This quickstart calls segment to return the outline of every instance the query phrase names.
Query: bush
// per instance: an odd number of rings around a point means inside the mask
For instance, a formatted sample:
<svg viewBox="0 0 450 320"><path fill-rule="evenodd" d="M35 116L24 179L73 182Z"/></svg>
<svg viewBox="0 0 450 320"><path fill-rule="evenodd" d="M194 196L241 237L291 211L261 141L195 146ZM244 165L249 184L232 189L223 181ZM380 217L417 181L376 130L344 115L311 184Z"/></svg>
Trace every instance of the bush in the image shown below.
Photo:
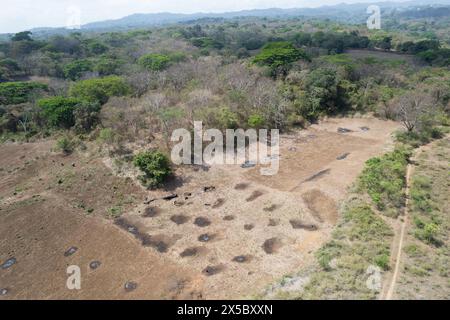
<svg viewBox="0 0 450 320"><path fill-rule="evenodd" d="M395 211L391 213L385 212L386 214L396 216L398 215L398 209L404 205L405 195L404 191L406 182L405 179L407 163L410 156L410 151L405 149L397 149L381 157L373 158L368 160L360 178L360 185L369 195L379 210L383 210L390 209Z"/></svg>
<svg viewBox="0 0 450 320"><path fill-rule="evenodd" d="M99 115L101 108L100 104L96 103L84 102L77 105L74 111L75 125L75 130L80 133L86 133L92 130L99 122Z"/></svg>
<svg viewBox="0 0 450 320"><path fill-rule="evenodd" d="M171 60L168 56L160 54L148 54L139 58L138 63L138 64L147 69L153 71L161 71L165 69L169 66Z"/></svg>
<svg viewBox="0 0 450 320"><path fill-rule="evenodd" d="M258 129L264 126L265 124L265 120L262 116L258 114L253 114L255 115L251 115L248 119L248 125L252 128Z"/></svg>
<svg viewBox="0 0 450 320"><path fill-rule="evenodd" d="M61 137L63 138L58 139L56 145L56 149L61 151L65 154L67 155L73 152L74 148L74 144L72 140L70 138L66 137Z"/></svg>
<svg viewBox="0 0 450 320"><path fill-rule="evenodd" d="M50 126L64 128L68 129L75 125L75 120L74 113L76 106L82 102L81 100L74 98L68 98L58 96L49 98L38 100L38 106L42 109L42 113L45 118Z"/></svg>
<svg viewBox="0 0 450 320"><path fill-rule="evenodd" d="M103 142L108 144L112 144L113 143L115 139L115 135L114 131L110 128L105 128L99 131L99 139Z"/></svg>
<svg viewBox="0 0 450 320"><path fill-rule="evenodd" d="M24 103L30 101L34 94L39 94L43 91L49 90L47 85L35 82L7 82L5 83L0 83L0 104L10 105Z"/></svg>
<svg viewBox="0 0 450 320"><path fill-rule="evenodd" d="M410 131L398 132L396 135L396 139L400 142L407 144L415 148L419 147L428 143L435 139L441 139L444 135L443 131L439 128L431 125L418 132L419 131Z"/></svg>
<svg viewBox="0 0 450 320"><path fill-rule="evenodd" d="M223 129L234 129L238 127L238 118L237 114L232 111L228 108L224 107L219 110L216 116L216 119L220 128Z"/></svg>
<svg viewBox="0 0 450 320"><path fill-rule="evenodd" d="M80 81L76 83L71 87L70 91L70 95L77 98L91 102L97 102L103 104L107 102L110 97L115 96L122 96L127 94L131 91L129 87L121 77L115 76L110 76L108 77L91 79Z"/></svg>
<svg viewBox="0 0 450 320"><path fill-rule="evenodd" d="M142 152L136 155L134 158L133 164L141 170L145 174L140 177L141 182L146 186L150 188L155 188L159 186L170 176L172 172L170 167L169 160L165 155L158 151L150 151L146 152Z"/></svg>
<svg viewBox="0 0 450 320"><path fill-rule="evenodd" d="M382 269L386 271L389 270L390 266L390 258L388 254L383 254L375 258L375 264Z"/></svg>

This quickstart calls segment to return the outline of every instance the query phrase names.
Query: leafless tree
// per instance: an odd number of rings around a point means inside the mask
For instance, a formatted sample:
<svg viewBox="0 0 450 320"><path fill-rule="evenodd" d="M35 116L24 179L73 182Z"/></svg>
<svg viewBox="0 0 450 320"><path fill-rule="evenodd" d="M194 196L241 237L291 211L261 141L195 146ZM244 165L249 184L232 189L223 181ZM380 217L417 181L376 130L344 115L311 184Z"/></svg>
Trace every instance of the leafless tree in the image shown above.
<svg viewBox="0 0 450 320"><path fill-rule="evenodd" d="M400 97L397 102L398 106L397 111L397 119L401 122L410 133L416 129L420 129L420 123L424 116L429 113L435 108L432 102L432 98L427 94L418 90L417 92L410 92Z"/></svg>

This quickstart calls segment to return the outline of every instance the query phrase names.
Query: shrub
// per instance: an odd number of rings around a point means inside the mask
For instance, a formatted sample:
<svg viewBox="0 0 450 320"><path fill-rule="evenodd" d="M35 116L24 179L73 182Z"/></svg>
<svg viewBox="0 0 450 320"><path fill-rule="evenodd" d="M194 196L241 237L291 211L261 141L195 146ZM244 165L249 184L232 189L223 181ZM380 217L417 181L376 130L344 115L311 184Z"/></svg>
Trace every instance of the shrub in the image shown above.
<svg viewBox="0 0 450 320"><path fill-rule="evenodd" d="M398 214L396 209L401 208L404 204L405 192L404 194L406 169L407 163L410 155L410 151L405 149L397 149L381 157L373 158L366 162L366 166L360 178L360 186L366 191L377 206L379 210L392 209L396 211L392 215L397 216ZM386 214L391 215L387 211Z"/></svg>
<svg viewBox="0 0 450 320"><path fill-rule="evenodd" d="M407 144L415 148L428 143L435 139L439 139L443 137L443 131L439 128L431 125L420 131L408 131L398 132L396 135L396 139L400 142Z"/></svg>
<svg viewBox="0 0 450 320"><path fill-rule="evenodd" d="M58 139L56 145L56 149L61 151L65 154L67 155L73 152L74 148L74 144L72 140L70 138L66 137L61 137L63 138Z"/></svg>
<svg viewBox="0 0 450 320"><path fill-rule="evenodd" d="M141 182L146 186L150 188L155 188L159 186L170 176L172 172L170 167L169 160L165 155L158 151L150 151L146 152L142 152L138 154L134 157L133 164L141 170L145 174L140 177Z"/></svg>
<svg viewBox="0 0 450 320"><path fill-rule="evenodd" d="M131 91L129 87L121 77L115 76L110 76L108 77L91 79L80 81L76 83L71 87L70 91L70 95L90 102L97 102L103 104L107 102L110 97L115 96L122 96L127 94Z"/></svg>
<svg viewBox="0 0 450 320"><path fill-rule="evenodd" d="M169 66L171 60L168 56L160 54L147 54L139 58L138 63L138 64L147 69L153 71L161 71L165 69Z"/></svg>
<svg viewBox="0 0 450 320"><path fill-rule="evenodd" d="M114 131L110 128L105 128L99 131L99 139L103 142L108 144L112 144L113 143L115 139L115 135Z"/></svg>
<svg viewBox="0 0 450 320"><path fill-rule="evenodd" d="M382 269L386 271L389 270L390 266L390 258L388 254L383 254L381 255L376 257L375 260L375 264Z"/></svg>
<svg viewBox="0 0 450 320"><path fill-rule="evenodd" d="M225 129L233 129L237 128L238 124L238 119L237 114L232 111L228 108L227 107L223 107L218 111L217 115L217 119L216 119L220 128Z"/></svg>
<svg viewBox="0 0 450 320"><path fill-rule="evenodd" d="M7 82L5 83L0 83L0 104L10 105L24 103L30 101L34 94L39 94L43 91L49 90L47 85L35 82Z"/></svg>
<svg viewBox="0 0 450 320"><path fill-rule="evenodd" d="M75 130L80 133L85 133L91 131L99 122L99 115L101 108L99 103L84 102L77 105L74 111L75 125Z"/></svg>
<svg viewBox="0 0 450 320"><path fill-rule="evenodd" d="M420 240L424 241L429 244L433 244L437 245L441 242L438 239L439 230L439 226L435 223L431 222L422 225L422 228L418 228L415 232L415 236Z"/></svg>
<svg viewBox="0 0 450 320"><path fill-rule="evenodd" d="M265 124L265 120L262 116L258 114L253 114L255 115L251 115L248 119L248 124L251 128L255 128L257 129L263 127Z"/></svg>
<svg viewBox="0 0 450 320"><path fill-rule="evenodd" d="M75 125L75 120L74 113L76 106L82 102L81 100L74 98L69 98L57 96L53 97L39 100L38 105L42 110L42 114L46 119L49 125L53 127L70 128Z"/></svg>

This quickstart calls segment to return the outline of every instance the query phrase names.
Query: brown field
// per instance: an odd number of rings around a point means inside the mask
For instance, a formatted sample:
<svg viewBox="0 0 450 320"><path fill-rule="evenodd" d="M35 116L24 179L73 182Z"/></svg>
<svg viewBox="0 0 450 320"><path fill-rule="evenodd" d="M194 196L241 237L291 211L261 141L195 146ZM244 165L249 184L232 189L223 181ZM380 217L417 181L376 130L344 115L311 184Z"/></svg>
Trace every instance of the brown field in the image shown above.
<svg viewBox="0 0 450 320"><path fill-rule="evenodd" d="M309 263L314 253L327 239L337 219L340 202L368 159L391 148L391 133L398 128L398 124L369 118L359 119L342 118L327 120L306 130L282 136L280 173L272 177L261 177L258 168L244 169L239 166L183 167L176 170L177 180L167 190L145 191L134 179L115 176L98 156L78 152L70 156L63 156L51 151L54 141L23 144L5 144L0 147L0 264L13 257L18 261L8 269L0 269L0 287L8 290L0 299L114 299L118 298L171 299L185 298L190 299L239 298L253 297L273 282ZM66 268L70 265L79 265L82 272L82 288L79 292L66 289ZM123 288L127 281L137 282L137 288L129 293ZM176 199L162 200L161 196L173 193L179 195ZM101 261L100 266L93 271L88 267L92 261ZM64 253L71 247L79 248L73 255L66 257ZM349 133L338 133L338 128L351 129Z"/></svg>

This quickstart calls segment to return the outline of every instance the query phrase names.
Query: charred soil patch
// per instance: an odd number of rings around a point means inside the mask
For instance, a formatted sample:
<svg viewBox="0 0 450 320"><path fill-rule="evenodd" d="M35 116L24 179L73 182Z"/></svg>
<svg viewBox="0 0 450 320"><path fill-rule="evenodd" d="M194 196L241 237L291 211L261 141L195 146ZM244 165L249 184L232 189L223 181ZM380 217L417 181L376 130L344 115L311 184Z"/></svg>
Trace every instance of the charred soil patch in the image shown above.
<svg viewBox="0 0 450 320"><path fill-rule="evenodd" d="M265 241L262 247L264 251L268 254L275 254L280 249L282 245L282 241L278 238L270 238Z"/></svg>
<svg viewBox="0 0 450 320"><path fill-rule="evenodd" d="M316 231L319 229L318 226L317 226L313 224L306 224L299 220L291 220L289 221L293 229L301 229L309 231Z"/></svg>

